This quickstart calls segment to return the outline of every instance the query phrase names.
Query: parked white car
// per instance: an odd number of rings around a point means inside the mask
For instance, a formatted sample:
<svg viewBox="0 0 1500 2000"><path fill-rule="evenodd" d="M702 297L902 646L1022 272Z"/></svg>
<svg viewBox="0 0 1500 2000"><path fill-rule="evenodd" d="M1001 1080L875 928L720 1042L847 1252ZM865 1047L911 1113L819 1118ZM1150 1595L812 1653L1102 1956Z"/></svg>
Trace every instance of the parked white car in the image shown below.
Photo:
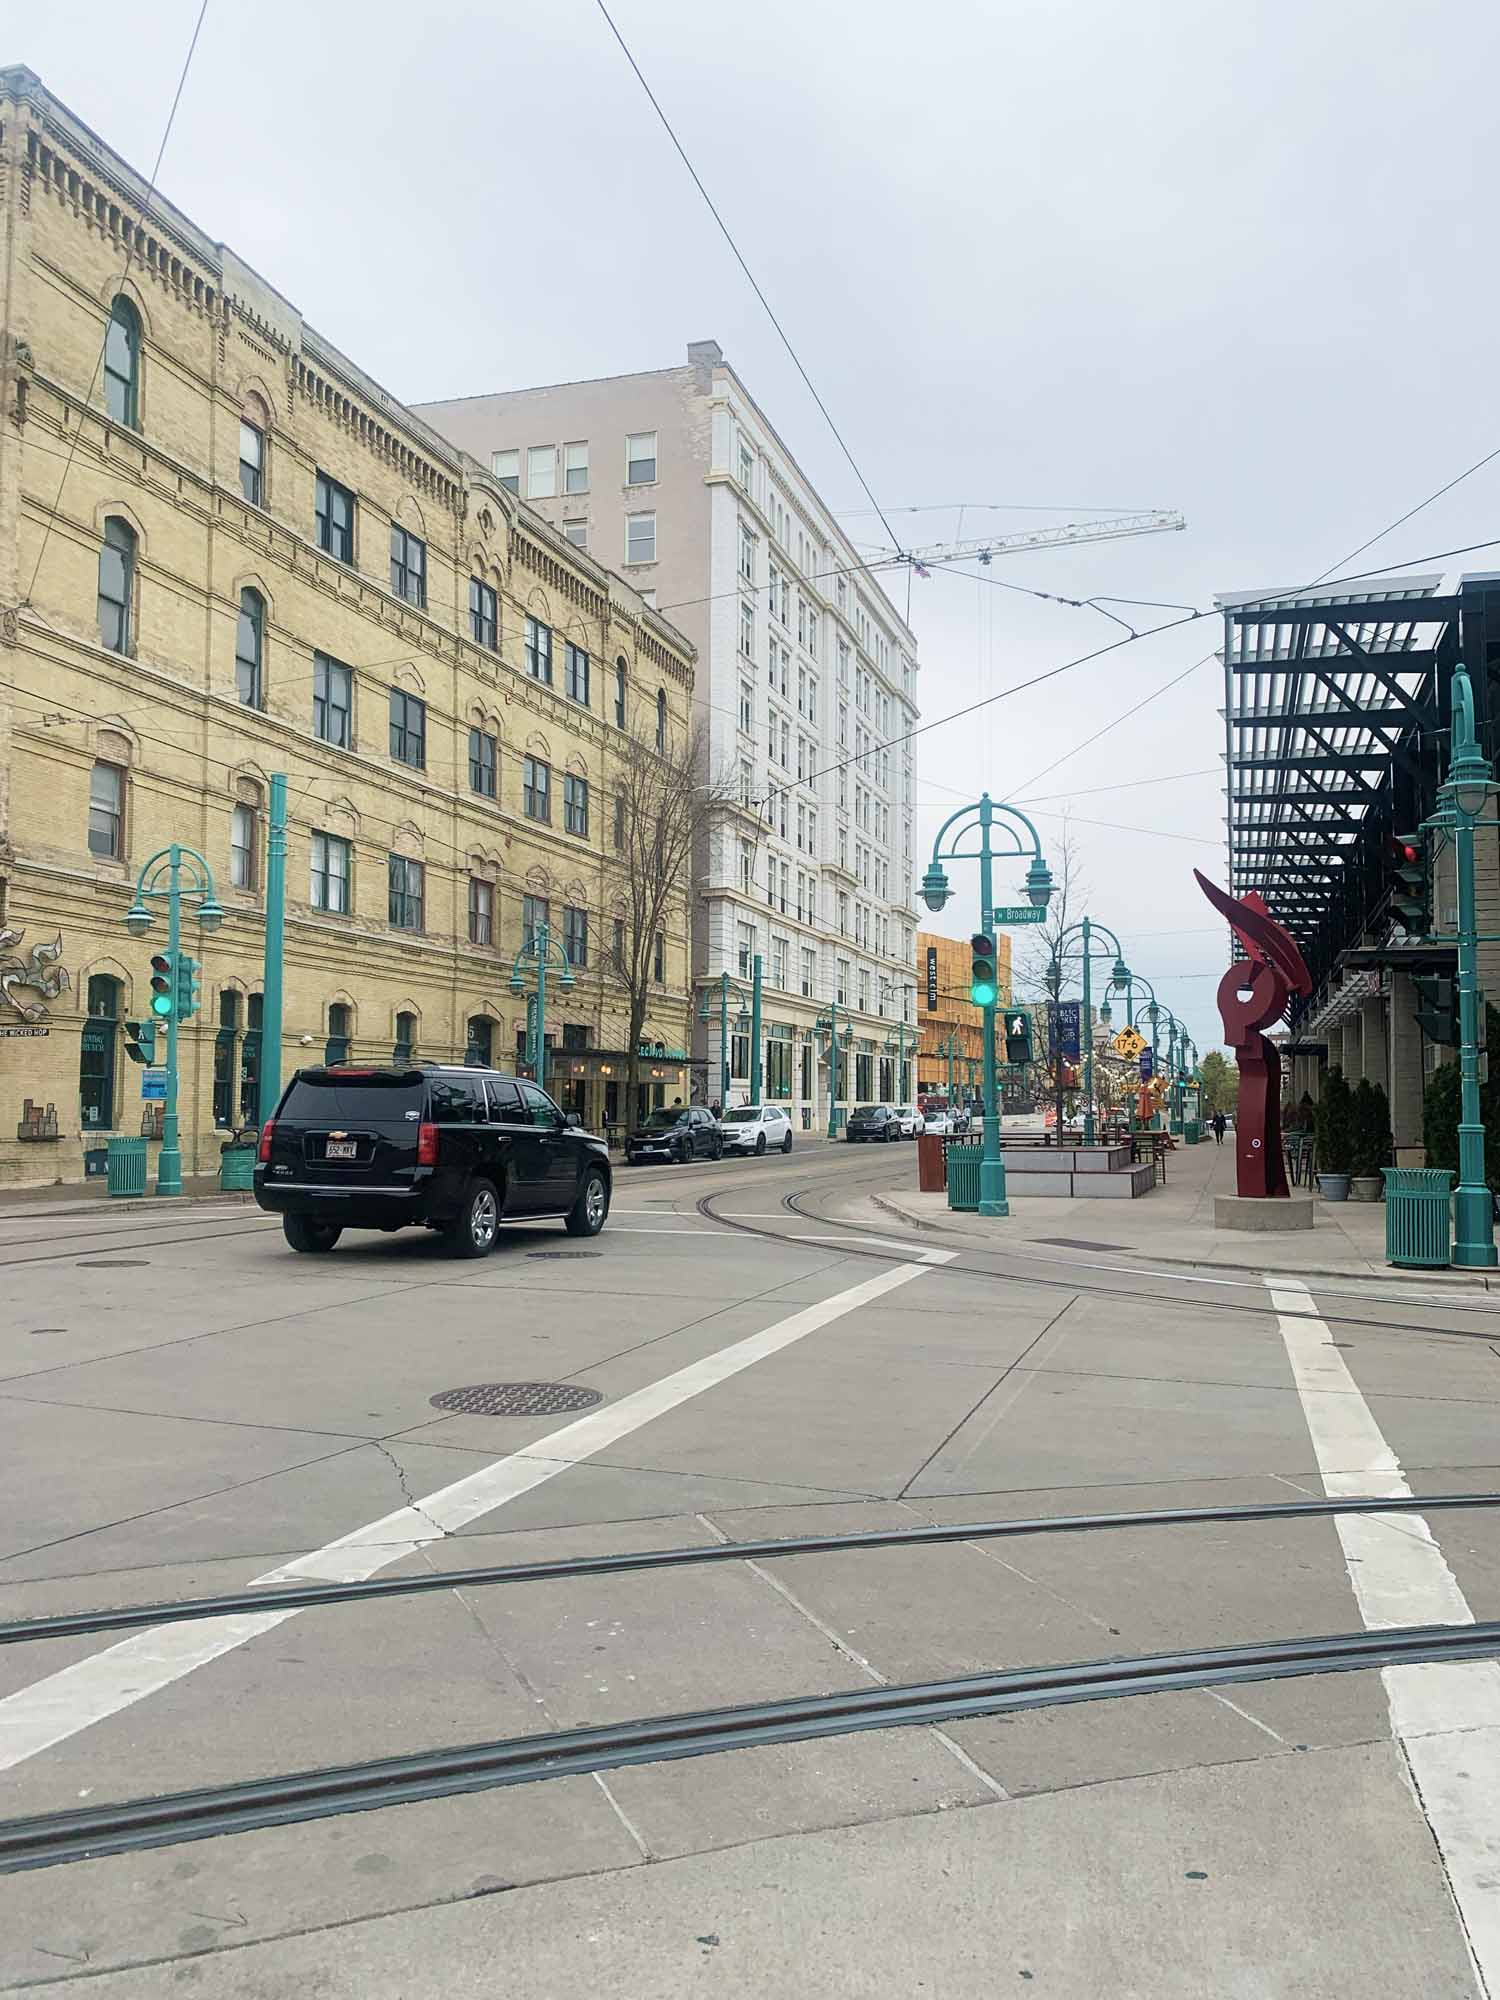
<svg viewBox="0 0 1500 2000"><path fill-rule="evenodd" d="M757 1107L742 1106L725 1109L720 1120L724 1153L751 1153L762 1155L771 1150L789 1154L793 1145L791 1118L784 1108L775 1104L763 1104Z"/></svg>
<svg viewBox="0 0 1500 2000"><path fill-rule="evenodd" d="M925 1114L923 1121L923 1129L927 1135L948 1136L952 1129L950 1114L945 1111L936 1111Z"/></svg>
<svg viewBox="0 0 1500 2000"><path fill-rule="evenodd" d="M913 1105L897 1106L897 1116L900 1122L901 1137L906 1138L915 1138L921 1136L928 1128L924 1115Z"/></svg>

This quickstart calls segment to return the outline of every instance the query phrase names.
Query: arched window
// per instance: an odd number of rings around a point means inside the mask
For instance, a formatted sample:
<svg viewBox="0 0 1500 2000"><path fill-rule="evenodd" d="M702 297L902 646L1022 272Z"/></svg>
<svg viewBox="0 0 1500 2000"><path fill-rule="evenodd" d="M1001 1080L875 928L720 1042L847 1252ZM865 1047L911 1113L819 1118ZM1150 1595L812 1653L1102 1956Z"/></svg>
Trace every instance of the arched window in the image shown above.
<svg viewBox="0 0 1500 2000"><path fill-rule="evenodd" d="M246 399L240 423L239 474L242 493L247 502L258 507L265 503L266 439L269 428L269 413L259 396L252 393Z"/></svg>
<svg viewBox="0 0 1500 2000"><path fill-rule="evenodd" d="M101 642L104 648L127 655L132 649L132 605L135 576L137 537L127 520L114 516L106 518L98 568L98 618Z"/></svg>
<svg viewBox="0 0 1500 2000"><path fill-rule="evenodd" d="M135 429L140 428L138 419L141 332L139 315L129 299L120 294L112 303L105 343L104 360L105 401L108 415L117 423Z"/></svg>
<svg viewBox="0 0 1500 2000"><path fill-rule="evenodd" d="M81 1123L85 1131L111 1128L114 1124L117 1042L123 992L119 980L107 975L92 975L87 983L86 996L87 1017L81 1035L80 1070Z"/></svg>
<svg viewBox="0 0 1500 2000"><path fill-rule="evenodd" d="M244 802L234 806L231 817L230 880L233 887L253 891L257 885L257 816L254 807Z"/></svg>
<svg viewBox="0 0 1500 2000"><path fill-rule="evenodd" d="M625 658L622 656L617 658L615 666L615 688L614 701L616 726L622 730L626 727L626 704L627 670Z"/></svg>
<svg viewBox="0 0 1500 2000"><path fill-rule="evenodd" d="M271 1106L261 1107L259 1102L260 1064L263 1029L263 994L251 992L247 999L246 1015L247 1025L241 1051L239 1111L241 1123L259 1123L262 1109L270 1116Z"/></svg>
<svg viewBox="0 0 1500 2000"><path fill-rule="evenodd" d="M467 1025L467 1043L464 1061L469 1066L492 1066L493 1036L494 1022L488 1017L476 1016L469 1019Z"/></svg>
<svg viewBox="0 0 1500 2000"><path fill-rule="evenodd" d="M265 612L264 601L256 590L246 588L241 591L237 628L235 664L237 691L241 704L258 709L264 707L263 662Z"/></svg>
<svg viewBox="0 0 1500 2000"><path fill-rule="evenodd" d="M344 1062L349 1054L352 1019L350 1006L342 1003L331 1003L328 1009L328 1037L325 1050L325 1064L332 1065Z"/></svg>
<svg viewBox="0 0 1500 2000"><path fill-rule="evenodd" d="M409 1063L413 1057L418 1017L411 1011L402 1011L397 1014L395 1024L395 1041L393 1051L393 1062L397 1064Z"/></svg>
<svg viewBox="0 0 1500 2000"><path fill-rule="evenodd" d="M659 752L665 752L667 745L667 700L664 688L658 688L656 703L656 747Z"/></svg>

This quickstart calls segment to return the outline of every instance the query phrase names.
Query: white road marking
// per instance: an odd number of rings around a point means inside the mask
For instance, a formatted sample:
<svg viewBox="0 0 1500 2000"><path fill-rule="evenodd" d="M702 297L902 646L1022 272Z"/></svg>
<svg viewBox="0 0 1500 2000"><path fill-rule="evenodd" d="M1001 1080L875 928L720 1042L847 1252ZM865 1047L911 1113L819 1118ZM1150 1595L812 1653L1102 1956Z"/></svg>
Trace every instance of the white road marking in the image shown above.
<svg viewBox="0 0 1500 2000"><path fill-rule="evenodd" d="M924 1274L929 1266L908 1261L799 1311L620 1399L427 1496L253 1580L254 1584L277 1585L312 1579L358 1581L515 1500L742 1371ZM0 1700L0 1770L8 1769L163 1688L299 1613L295 1610L230 1616L150 1628Z"/></svg>
<svg viewBox="0 0 1500 2000"><path fill-rule="evenodd" d="M639 1234L692 1236L696 1238L736 1236L736 1232L692 1227L686 1228L656 1228L627 1225L621 1228L611 1227L610 1234Z"/></svg>
<svg viewBox="0 0 1500 2000"><path fill-rule="evenodd" d="M1483 1994L1500 1993L1500 1662L1392 1666L1382 1671L1394 1734L1443 1861ZM1303 1282L1291 1277L1266 1278L1327 1493L1331 1497L1411 1497L1411 1489ZM1354 1593L1367 1630L1408 1624L1471 1625L1474 1616L1423 1516L1405 1514L1334 1517Z"/></svg>

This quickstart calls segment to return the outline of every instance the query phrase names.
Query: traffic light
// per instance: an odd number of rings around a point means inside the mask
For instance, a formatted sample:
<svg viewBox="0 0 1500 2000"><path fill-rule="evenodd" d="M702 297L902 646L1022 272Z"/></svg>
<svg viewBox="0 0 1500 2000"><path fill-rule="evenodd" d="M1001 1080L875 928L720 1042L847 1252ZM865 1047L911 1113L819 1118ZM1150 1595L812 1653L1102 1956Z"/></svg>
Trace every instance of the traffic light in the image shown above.
<svg viewBox="0 0 1500 2000"><path fill-rule="evenodd" d="M1417 936L1426 935L1431 927L1430 888L1426 836L1418 833L1396 837L1390 842L1396 879L1391 898L1391 907L1408 933Z"/></svg>
<svg viewBox="0 0 1500 2000"><path fill-rule="evenodd" d="M185 952L179 952L177 956L174 992L176 1017L180 1022L189 1019L199 1010L201 962Z"/></svg>
<svg viewBox="0 0 1500 2000"><path fill-rule="evenodd" d="M1455 1047L1459 1041L1454 980L1446 974L1424 973L1411 975L1419 999L1415 1019L1426 1036L1434 1042Z"/></svg>
<svg viewBox="0 0 1500 2000"><path fill-rule="evenodd" d="M153 1066L155 1053L155 1023L148 1021L126 1021L124 1025L126 1037L125 1048L127 1056L130 1060L143 1066Z"/></svg>
<svg viewBox="0 0 1500 2000"><path fill-rule="evenodd" d="M156 954L150 960L151 1013L159 1020L166 1021L173 1016L176 1003L176 974L172 957L168 954Z"/></svg>
<svg viewBox="0 0 1500 2000"><path fill-rule="evenodd" d="M986 933L976 933L971 936L971 950L972 958L970 999L973 1004L983 1007L990 1007L996 1004L998 997L998 978L996 940Z"/></svg>
<svg viewBox="0 0 1500 2000"><path fill-rule="evenodd" d="M1030 1016L1024 1012L1006 1013L1005 1028L1006 1061L1014 1066L1030 1064L1033 1058Z"/></svg>

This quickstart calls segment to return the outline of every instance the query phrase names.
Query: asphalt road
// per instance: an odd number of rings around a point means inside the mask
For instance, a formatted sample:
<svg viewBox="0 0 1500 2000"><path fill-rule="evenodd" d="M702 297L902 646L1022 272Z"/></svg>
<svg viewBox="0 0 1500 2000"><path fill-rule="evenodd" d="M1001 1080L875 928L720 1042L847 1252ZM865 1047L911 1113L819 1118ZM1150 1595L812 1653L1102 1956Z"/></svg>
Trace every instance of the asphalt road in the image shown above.
<svg viewBox="0 0 1500 2000"><path fill-rule="evenodd" d="M552 1225L508 1232L488 1262L454 1263L426 1235L348 1237L328 1259L291 1256L274 1221L242 1207L0 1216L0 1619L336 1580L936 1524L1499 1489L1500 1316L1482 1293L1102 1268L1108 1259L1017 1242L995 1251L887 1226L868 1194L913 1176L912 1152L806 1146L783 1159L621 1172L607 1232L581 1245ZM1500 1666L1488 1661L1261 1679L790 1739L262 1826L0 1875L0 1991L64 1983L83 1996L401 1996L861 1996L1360 2000L1500 1994ZM1495 1509L1191 1523L843 1550L437 1590L0 1645L0 1813L13 1819L505 1738L1020 1668L1500 1617ZM449 1390L518 1381L596 1392L586 1406L501 1416L434 1405Z"/></svg>

